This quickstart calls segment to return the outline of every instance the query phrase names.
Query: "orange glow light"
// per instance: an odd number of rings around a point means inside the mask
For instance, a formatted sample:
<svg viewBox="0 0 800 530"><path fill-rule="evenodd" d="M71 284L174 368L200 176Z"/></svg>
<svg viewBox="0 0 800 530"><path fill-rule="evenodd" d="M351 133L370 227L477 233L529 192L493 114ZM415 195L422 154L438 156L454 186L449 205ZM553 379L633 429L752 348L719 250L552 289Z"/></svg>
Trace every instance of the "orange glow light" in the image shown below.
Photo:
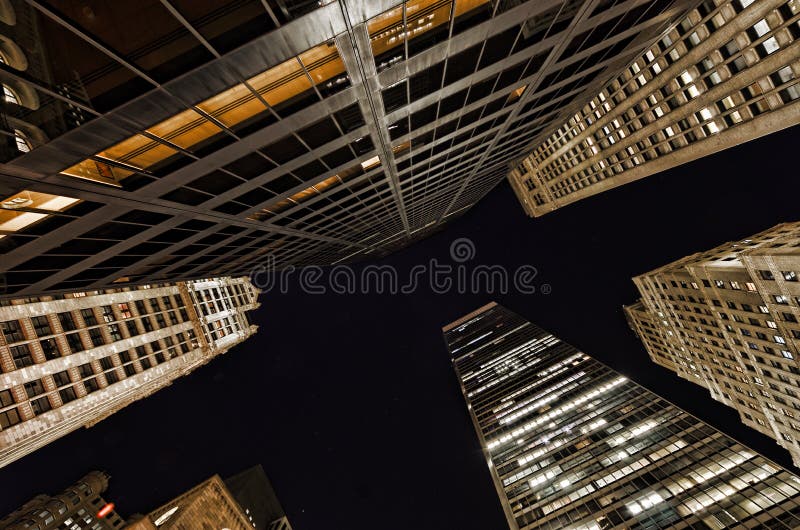
<svg viewBox="0 0 800 530"><path fill-rule="evenodd" d="M98 519L99 518L103 518L107 515L113 511L115 506L114 503L108 503L102 507L97 514Z"/></svg>

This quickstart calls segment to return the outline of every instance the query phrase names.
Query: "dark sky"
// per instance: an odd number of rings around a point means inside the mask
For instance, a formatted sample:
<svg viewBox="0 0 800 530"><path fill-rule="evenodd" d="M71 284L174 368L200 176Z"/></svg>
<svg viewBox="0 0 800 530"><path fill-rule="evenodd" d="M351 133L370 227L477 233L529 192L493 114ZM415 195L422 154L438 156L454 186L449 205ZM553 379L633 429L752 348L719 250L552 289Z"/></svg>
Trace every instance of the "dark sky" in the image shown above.
<svg viewBox="0 0 800 530"><path fill-rule="evenodd" d="M652 364L626 324L620 307L637 299L630 277L692 253L798 218L798 172L796 161L800 130L796 127L571 205L539 219L527 219L506 182L464 216L441 232L383 260L406 278L412 267L434 258L447 264L452 240L468 236L478 252L466 265L497 264L512 270L526 263L539 269L536 283L549 283L552 294L435 294L425 286L408 295L303 295L296 286L288 294L266 293L252 320L261 327L257 336L153 396L124 409L91 429L75 432L0 470L0 512L4 515L38 492L56 492L93 468L104 469L113 476L107 497L124 516L151 510L216 472L225 477L256 463L263 464L296 530L342 529L359 530L487 530L504 528L505 522L445 350L440 327L491 300L499 302L783 464L790 464L785 452L771 440L741 426L734 411L712 401L707 392Z"/></svg>

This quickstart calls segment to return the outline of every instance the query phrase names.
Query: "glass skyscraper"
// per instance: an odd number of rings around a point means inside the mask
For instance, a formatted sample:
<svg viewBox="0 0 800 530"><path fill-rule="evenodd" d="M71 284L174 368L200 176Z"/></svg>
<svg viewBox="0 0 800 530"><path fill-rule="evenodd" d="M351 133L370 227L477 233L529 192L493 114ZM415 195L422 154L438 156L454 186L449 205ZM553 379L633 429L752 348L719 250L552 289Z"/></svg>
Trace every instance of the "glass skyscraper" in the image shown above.
<svg viewBox="0 0 800 530"><path fill-rule="evenodd" d="M800 528L800 478L505 308L491 303L446 326L443 330L450 355L510 528L517 529L701 528Z"/></svg>

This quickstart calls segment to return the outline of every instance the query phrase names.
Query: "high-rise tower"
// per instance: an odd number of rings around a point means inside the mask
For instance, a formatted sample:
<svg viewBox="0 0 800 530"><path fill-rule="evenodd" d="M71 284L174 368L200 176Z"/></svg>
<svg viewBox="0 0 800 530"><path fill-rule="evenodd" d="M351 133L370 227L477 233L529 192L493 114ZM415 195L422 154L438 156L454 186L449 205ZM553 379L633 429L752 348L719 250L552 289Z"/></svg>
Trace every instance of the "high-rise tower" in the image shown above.
<svg viewBox="0 0 800 530"><path fill-rule="evenodd" d="M0 162L0 273L5 273L5 296L31 296L63 290L109 288L115 281L136 284L247 274L257 266L328 265L383 254L425 236L462 214L506 176L509 161L524 155L532 141L558 119L562 106L594 96L593 83L619 70L692 7L696 0L229 0L213 2L186 0L140 0L136 2L9 0L0 4L0 81L3 85Z"/></svg>
<svg viewBox="0 0 800 530"><path fill-rule="evenodd" d="M91 426L125 406L154 392L211 360L252 335L257 328L248 322L246 312L258 307L257 291L246 278L215 278L203 280L62 294L0 302L0 467L5 465L82 426Z"/></svg>
<svg viewBox="0 0 800 530"><path fill-rule="evenodd" d="M593 530L616 528L800 528L800 478L541 329L493 302L446 326L443 330L448 349L510 528Z"/></svg>
<svg viewBox="0 0 800 530"><path fill-rule="evenodd" d="M576 201L767 134L800 123L800 2L793 0L705 0L626 67L612 74L595 93L570 104L558 125L549 125L529 155L510 172L509 179L527 214L539 216Z"/></svg>

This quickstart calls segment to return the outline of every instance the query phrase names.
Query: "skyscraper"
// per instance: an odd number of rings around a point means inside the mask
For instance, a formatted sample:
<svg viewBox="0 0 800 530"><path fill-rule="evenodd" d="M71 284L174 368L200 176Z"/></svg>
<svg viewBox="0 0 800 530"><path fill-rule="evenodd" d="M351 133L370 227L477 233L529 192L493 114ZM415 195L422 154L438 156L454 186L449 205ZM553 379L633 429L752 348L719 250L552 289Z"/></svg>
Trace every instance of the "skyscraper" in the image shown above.
<svg viewBox="0 0 800 530"><path fill-rule="evenodd" d="M740 241L726 243L708 251L693 254L633 279L641 295L640 301L626 309L627 318L654 362L675 372L681 377L708 389L714 399L736 409L743 423L771 437L789 451L796 466L800 466L800 390L800 322L800 223L785 223Z"/></svg>
<svg viewBox="0 0 800 530"><path fill-rule="evenodd" d="M501 306L491 303L444 327L445 340L504 511L511 529L553 528L595 530L617 528L800 528L800 478L767 459Z"/></svg>
<svg viewBox="0 0 800 530"><path fill-rule="evenodd" d="M81 292L0 302L0 467L5 465L82 426L91 426L125 406L154 392L226 351L255 333L257 327L248 323L246 312L258 307L257 291L246 278L215 278L203 280Z"/></svg>
<svg viewBox="0 0 800 530"><path fill-rule="evenodd" d="M508 177L527 214L539 216L576 201L767 134L800 123L800 2L793 0L704 0L635 60L608 78L593 96L574 101L556 124L548 125L529 156L516 165Z"/></svg>
<svg viewBox="0 0 800 530"><path fill-rule="evenodd" d="M326 265L380 255L426 235L467 210L506 175L508 162L524 154L528 145L556 120L563 105L583 100L592 83L619 69L696 3L691 0L345 0L331 1L287 0L88 2L9 0L0 9L0 74L5 96L0 132L6 140L0 174L0 272L5 273L6 296L28 296L65 290L107 288L117 281L137 284L249 273L255 266Z"/></svg>
<svg viewBox="0 0 800 530"><path fill-rule="evenodd" d="M98 471L92 471L76 483L59 494L52 495L40 494L24 504L17 510L0 519L0 530L53 530L57 529L76 530L115 530L123 528L125 522L114 509L114 505L105 501L101 496L108 488L110 476Z"/></svg>

